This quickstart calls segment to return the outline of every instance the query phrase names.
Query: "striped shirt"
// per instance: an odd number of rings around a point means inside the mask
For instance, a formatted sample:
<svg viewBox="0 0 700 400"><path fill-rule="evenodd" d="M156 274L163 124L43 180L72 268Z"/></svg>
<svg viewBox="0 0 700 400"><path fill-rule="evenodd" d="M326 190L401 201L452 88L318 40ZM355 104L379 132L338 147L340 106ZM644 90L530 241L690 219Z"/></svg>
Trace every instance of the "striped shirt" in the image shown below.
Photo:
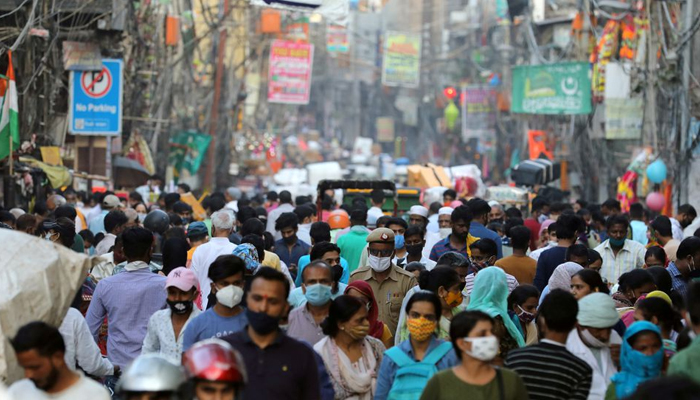
<svg viewBox="0 0 700 400"><path fill-rule="evenodd" d="M608 282L612 284L617 283L620 276L625 273L643 266L645 261L644 259L646 251L645 246L632 240L626 240L622 249L615 255L608 239L594 249L601 255L603 263L600 272L601 276Z"/></svg>
<svg viewBox="0 0 700 400"><path fill-rule="evenodd" d="M450 243L451 234L448 237L436 243L433 247L429 255L429 259L437 262L439 258L443 255L448 252L456 252L461 254L468 258L469 256L467 249L466 242L464 247L458 249L453 247Z"/></svg>
<svg viewBox="0 0 700 400"><path fill-rule="evenodd" d="M470 295L473 289L475 280L475 273L470 273L465 279L466 283L462 293L466 296ZM513 291L517 287L519 286L519 283L515 277L507 273L506 274L507 281L509 293ZM499 266L494 268L500 268Z"/></svg>
<svg viewBox="0 0 700 400"><path fill-rule="evenodd" d="M588 398L592 380L592 369L587 363L581 360L567 350L564 345L545 339L541 343L531 346L510 351L505 362L505 367L518 373L524 381L530 400L570 399L575 400L584 400Z"/></svg>

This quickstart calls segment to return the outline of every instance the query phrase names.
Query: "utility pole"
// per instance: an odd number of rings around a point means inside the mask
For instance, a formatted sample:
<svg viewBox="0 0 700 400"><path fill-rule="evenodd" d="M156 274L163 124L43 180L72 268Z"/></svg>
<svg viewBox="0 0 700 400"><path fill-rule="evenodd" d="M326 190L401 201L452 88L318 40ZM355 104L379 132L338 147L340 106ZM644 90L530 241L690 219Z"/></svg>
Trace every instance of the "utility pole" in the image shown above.
<svg viewBox="0 0 700 400"><path fill-rule="evenodd" d="M224 63L227 35L227 29L224 21L228 16L230 8L230 0L220 0L219 9L220 25L219 40L217 48L217 63L215 75L214 97L213 99L209 133L211 140L208 150L208 159L205 173L204 188L212 191L212 177L216 160L216 139L218 127L220 101L224 68Z"/></svg>
<svg viewBox="0 0 700 400"><path fill-rule="evenodd" d="M685 161L686 151L688 146L687 139L687 135L689 127L690 111L690 95L689 91L690 85L691 63L692 39L690 39L683 51L682 97L680 137L680 159L684 161L680 165L679 182L675 183L679 189L678 204L683 204L688 202L689 191L687 187L687 178L690 160ZM693 23L693 18L694 0L686 0L684 15L684 29L689 29Z"/></svg>

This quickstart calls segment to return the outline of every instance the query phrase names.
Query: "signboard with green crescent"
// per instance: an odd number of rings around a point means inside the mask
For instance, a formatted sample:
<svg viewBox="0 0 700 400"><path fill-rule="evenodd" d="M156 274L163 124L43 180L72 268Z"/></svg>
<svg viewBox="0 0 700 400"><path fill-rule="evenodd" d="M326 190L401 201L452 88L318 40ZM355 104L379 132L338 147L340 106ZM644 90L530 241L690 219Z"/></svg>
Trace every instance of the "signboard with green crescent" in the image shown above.
<svg viewBox="0 0 700 400"><path fill-rule="evenodd" d="M590 114L592 110L591 101L591 89L590 68L588 62L574 62L572 63L565 63L531 66L518 66L513 68L512 103L512 113L561 115Z"/></svg>

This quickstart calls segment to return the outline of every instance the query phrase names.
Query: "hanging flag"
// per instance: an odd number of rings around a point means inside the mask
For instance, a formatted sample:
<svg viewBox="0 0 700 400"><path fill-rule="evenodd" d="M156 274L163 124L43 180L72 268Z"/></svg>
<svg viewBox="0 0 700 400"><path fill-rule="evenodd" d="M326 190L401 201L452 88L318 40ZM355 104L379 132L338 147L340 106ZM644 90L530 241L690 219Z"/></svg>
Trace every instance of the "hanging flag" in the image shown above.
<svg viewBox="0 0 700 400"><path fill-rule="evenodd" d="M4 85L4 93L0 93L2 97L2 108L0 116L0 160L10 155L13 149L19 148L19 133L18 110L18 97L12 61L12 53L8 51L9 62L6 77L2 77L6 80L6 85Z"/></svg>

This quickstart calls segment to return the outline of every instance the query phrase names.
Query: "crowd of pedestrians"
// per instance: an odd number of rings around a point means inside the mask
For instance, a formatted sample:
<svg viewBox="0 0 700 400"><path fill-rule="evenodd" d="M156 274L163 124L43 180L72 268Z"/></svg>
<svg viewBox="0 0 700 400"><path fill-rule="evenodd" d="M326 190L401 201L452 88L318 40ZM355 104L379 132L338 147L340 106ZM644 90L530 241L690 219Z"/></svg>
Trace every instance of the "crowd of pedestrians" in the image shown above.
<svg viewBox="0 0 700 400"><path fill-rule="evenodd" d="M694 282L700 275L700 239L692 228L700 222L693 206L683 205L674 219L660 215L650 220L644 208L635 203L626 215L612 199L597 207L579 202L571 206L535 198L528 218L519 210L477 198L457 200L449 190L442 203L412 206L402 218L384 214L384 192L375 190L364 200L338 206L325 194L321 211L306 197L293 198L287 191L249 200L235 187L202 200L206 215L193 220L193 208L181 199L190 189L182 184L176 193L161 193L154 205L144 201L143 191L154 191L151 185L122 199L110 192L85 197L69 190L51 195L32 215L18 208L0 212L2 227L21 231L98 258L59 327L32 321L15 332L10 342L26 378L11 385L4 396L16 400L50 399L96 400L119 396L124 399L361 399L646 399L649 393L667 393L670 399L700 394L700 283Z"/></svg>

